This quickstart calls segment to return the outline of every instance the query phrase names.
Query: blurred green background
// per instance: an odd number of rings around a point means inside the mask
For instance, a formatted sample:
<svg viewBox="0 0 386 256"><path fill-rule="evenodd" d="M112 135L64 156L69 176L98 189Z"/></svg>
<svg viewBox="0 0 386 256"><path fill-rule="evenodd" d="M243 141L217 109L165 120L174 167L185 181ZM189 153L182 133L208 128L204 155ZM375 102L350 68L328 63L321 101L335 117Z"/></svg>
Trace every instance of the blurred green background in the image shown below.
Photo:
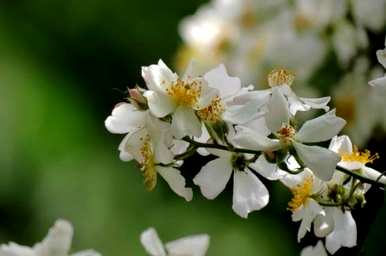
<svg viewBox="0 0 386 256"><path fill-rule="evenodd" d="M204 1L96 0L92 1L12 0L0 0L0 11L0 242L17 241L18 243L31 245L43 238L47 230L58 217L70 220L75 226L74 250L94 248L105 255L145 255L139 241L139 234L149 226L155 226L164 242L195 233L207 233L211 236L210 255L297 255L301 247L296 242L297 224L291 223L290 214L285 208L290 196L287 190L276 184L269 185L271 204L261 211L251 214L248 220L243 220L233 213L231 207L231 187L215 201L204 200L197 189L193 201L188 203L173 194L164 182L160 181L155 191L151 193L145 191L141 174L135 165L122 162L118 159L117 147L122 137L107 133L103 121L110 113L114 105L124 99L126 88L137 83L143 84L140 74L140 67L154 63L160 58L170 63L180 42L177 32L178 21L183 17L194 12ZM376 221L377 229L372 230L370 247L374 256L383 250L377 246L383 239L380 235L386 226L386 211L384 206Z"/></svg>

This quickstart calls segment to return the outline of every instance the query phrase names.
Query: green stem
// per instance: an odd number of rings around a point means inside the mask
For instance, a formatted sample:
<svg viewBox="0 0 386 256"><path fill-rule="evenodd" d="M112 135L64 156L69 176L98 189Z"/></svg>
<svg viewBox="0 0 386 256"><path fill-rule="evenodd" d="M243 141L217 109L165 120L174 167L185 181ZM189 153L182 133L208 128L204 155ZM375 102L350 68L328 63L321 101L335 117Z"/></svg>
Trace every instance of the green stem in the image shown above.
<svg viewBox="0 0 386 256"><path fill-rule="evenodd" d="M351 176L352 177L357 179L361 181L362 182L374 185L377 186L382 187L386 186L384 184L363 176L357 173L351 171L339 166L336 166L336 169L339 171Z"/></svg>

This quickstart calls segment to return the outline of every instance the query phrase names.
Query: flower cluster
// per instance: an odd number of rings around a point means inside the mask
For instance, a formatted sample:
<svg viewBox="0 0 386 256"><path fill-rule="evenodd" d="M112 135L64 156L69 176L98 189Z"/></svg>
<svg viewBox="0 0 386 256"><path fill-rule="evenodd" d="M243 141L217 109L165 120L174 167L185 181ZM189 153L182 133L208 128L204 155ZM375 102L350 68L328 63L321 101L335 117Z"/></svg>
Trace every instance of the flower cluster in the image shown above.
<svg viewBox="0 0 386 256"><path fill-rule="evenodd" d="M369 117L366 110L376 110L385 107L385 101L379 100L379 92L366 86L368 81L379 75L381 69L375 62L370 41L382 39L386 22L385 14L386 0L297 0L293 1L277 0L272 1L252 0L213 0L198 9L196 13L182 20L180 24L180 35L184 43L177 54L176 63L180 70L184 67L191 58L200 60L202 70L213 66L217 63L225 63L232 73L236 74L246 82L253 83L259 88L264 87L265 74L277 66L286 66L297 73L297 87L307 94L316 95L321 93L316 87L323 87L323 92L329 91L334 96L333 103L339 115L345 118L348 123L345 130L357 144L364 145L371 136L374 128L379 124L386 132L385 115L376 111ZM329 70L333 71L328 86L319 82Z"/></svg>
<svg viewBox="0 0 386 256"><path fill-rule="evenodd" d="M269 203L269 192L262 180L277 181L288 187L294 196L288 204L293 220L301 222L298 234L299 241L313 228L314 235L325 240L325 248L333 255L340 247L352 247L356 245L356 224L350 210L366 205L365 195L371 185L384 186L386 179L381 173L367 166L380 156L367 150L360 151L346 135L338 135L347 122L335 114L328 106L331 97L307 98L298 96L292 88L296 75L285 69L276 69L270 72L267 79L268 89L256 90L254 86L242 86L240 78L229 76L224 65L220 65L202 74L193 61L182 76L172 72L161 59L157 64L142 68L142 76L147 86L130 89L128 101L117 105L104 123L109 132L126 135L119 146L120 158L125 161L135 160L139 165L144 177L146 189L151 190L155 188L159 174L176 194L188 201L192 200L193 194L180 170L185 160L195 155L212 156L193 179L193 183L199 187L202 195L208 199L215 199L225 188L229 180L233 178L233 189L232 210L241 217L246 219L250 213L264 208ZM164 249L155 237L154 230L144 234L142 241L152 240L156 245L149 246L148 251L153 255L165 255ZM299 123L297 113L312 110L322 112L321 116ZM156 246L160 254L151 253ZM194 171L194 166L184 168Z"/></svg>

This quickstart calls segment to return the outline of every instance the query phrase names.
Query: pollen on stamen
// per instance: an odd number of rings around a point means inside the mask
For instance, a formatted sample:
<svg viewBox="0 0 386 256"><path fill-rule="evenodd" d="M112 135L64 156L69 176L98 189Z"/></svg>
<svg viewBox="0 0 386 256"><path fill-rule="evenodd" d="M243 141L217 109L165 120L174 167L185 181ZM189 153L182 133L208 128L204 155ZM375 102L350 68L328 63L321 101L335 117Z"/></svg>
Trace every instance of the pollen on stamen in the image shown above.
<svg viewBox="0 0 386 256"><path fill-rule="evenodd" d="M359 151L357 146L355 146L353 147L353 151L351 154L345 153L341 154L342 161L346 161L355 162L353 161L359 162L363 164L372 163L377 159L381 158L380 157L378 153L376 153L372 155L369 149L368 151L367 149L362 152Z"/></svg>
<svg viewBox="0 0 386 256"><path fill-rule="evenodd" d="M186 106L191 107L195 106L198 102L201 94L201 85L200 81L193 80L188 82L178 79L177 81L166 90L169 96L171 96L177 104Z"/></svg>
<svg viewBox="0 0 386 256"><path fill-rule="evenodd" d="M300 184L291 189L293 196L291 200L288 204L288 210L292 211L293 212L295 211L305 203L307 199L311 196L313 183L313 176L309 176L304 179L303 183Z"/></svg>
<svg viewBox="0 0 386 256"><path fill-rule="evenodd" d="M291 72L285 69L273 69L268 75L268 83L270 87L273 87L282 85L287 84L285 85L291 86L295 78L295 75Z"/></svg>
<svg viewBox="0 0 386 256"><path fill-rule="evenodd" d="M155 187L157 182L157 173L155 167L153 150L152 149L149 136L144 137L146 138L141 138L141 141L143 141L143 145L140 149L140 153L143 159L142 163L141 164L141 169L143 173L145 186L148 191L152 191Z"/></svg>
<svg viewBox="0 0 386 256"><path fill-rule="evenodd" d="M225 110L225 108L222 102L220 97L216 96L206 108L202 109L197 111L197 114L201 120L209 122L216 122L221 120L222 119L222 115Z"/></svg>

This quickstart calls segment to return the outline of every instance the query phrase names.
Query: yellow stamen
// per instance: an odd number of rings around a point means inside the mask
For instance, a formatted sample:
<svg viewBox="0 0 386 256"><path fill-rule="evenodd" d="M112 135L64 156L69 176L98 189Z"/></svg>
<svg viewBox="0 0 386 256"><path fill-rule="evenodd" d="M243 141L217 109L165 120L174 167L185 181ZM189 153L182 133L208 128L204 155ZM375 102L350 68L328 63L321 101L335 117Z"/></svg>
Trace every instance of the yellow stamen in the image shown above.
<svg viewBox="0 0 386 256"><path fill-rule="evenodd" d="M201 82L197 80L193 80L188 82L178 79L174 84L170 86L167 90L168 95L172 97L177 104L186 106L191 107L195 106L198 102L201 92Z"/></svg>
<svg viewBox="0 0 386 256"><path fill-rule="evenodd" d="M198 111L197 112L198 117L199 116L201 120L209 122L216 122L221 120L222 118L222 113L223 113L225 109L220 97L216 96L207 107Z"/></svg>
<svg viewBox="0 0 386 256"><path fill-rule="evenodd" d="M285 84L289 86L291 86L295 78L295 75L289 71L285 69L275 69L270 72L268 76L268 83L270 87L279 86Z"/></svg>
<svg viewBox="0 0 386 256"><path fill-rule="evenodd" d="M380 158L378 153L376 153L372 155L370 151L366 149L363 153L359 151L357 146L354 146L353 148L353 152L350 154L346 153L342 153L341 155L342 161L345 161L354 162L354 161L362 163L362 164L373 163L374 161L375 160Z"/></svg>
<svg viewBox="0 0 386 256"><path fill-rule="evenodd" d="M141 156L143 157L143 162L140 164L142 165L141 169L143 173L145 186L148 191L152 191L155 187L157 182L157 172L155 168L154 157L154 156L151 144L150 137L148 136L145 138L141 140L145 141L140 149Z"/></svg>
<svg viewBox="0 0 386 256"><path fill-rule="evenodd" d="M288 204L288 209L293 212L303 205L310 196L311 196L313 183L313 178L312 176L308 176L304 179L303 183L298 185L291 189L293 196L291 200Z"/></svg>

